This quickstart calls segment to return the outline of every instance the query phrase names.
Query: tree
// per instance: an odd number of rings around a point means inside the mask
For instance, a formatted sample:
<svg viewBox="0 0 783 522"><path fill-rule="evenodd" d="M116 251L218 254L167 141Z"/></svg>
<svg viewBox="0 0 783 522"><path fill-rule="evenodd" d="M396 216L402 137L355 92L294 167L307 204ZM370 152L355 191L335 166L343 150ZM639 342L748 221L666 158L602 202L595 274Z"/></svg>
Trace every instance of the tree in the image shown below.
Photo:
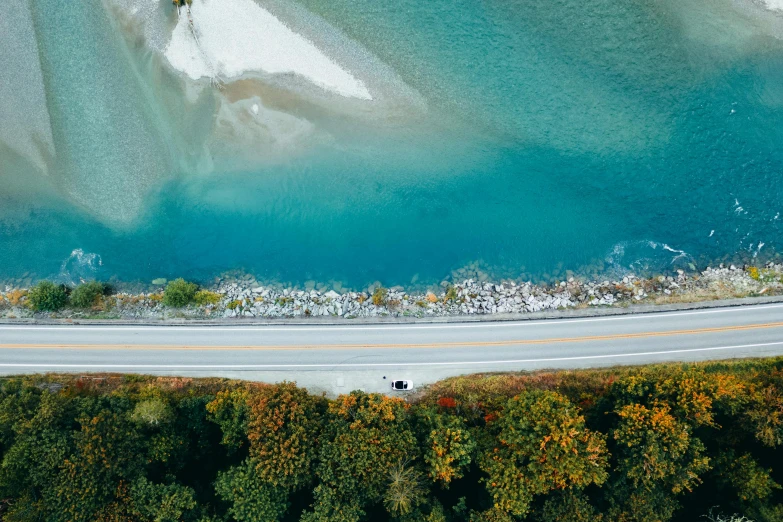
<svg viewBox="0 0 783 522"><path fill-rule="evenodd" d="M319 461L316 468L316 474L321 483L315 490L315 515L343 513L350 520L362 511L363 506L380 502L383 498L388 486L388 473L393 467L416 457L416 441L409 423L407 406L401 399L355 391L350 394L341 396L329 403L324 432L320 441ZM307 520L322 520L316 518Z"/></svg>
<svg viewBox="0 0 783 522"><path fill-rule="evenodd" d="M323 398L311 395L306 390L298 388L294 383L283 383L276 386L263 389L249 398L248 439L250 443L250 455L256 466L256 470L260 478L269 484L293 490L301 487L312 481L311 469L317 455L317 443L321 430L321 419L327 403Z"/></svg>
<svg viewBox="0 0 783 522"><path fill-rule="evenodd" d="M654 403L667 403L674 416L694 427L703 426L716 427L714 419L716 409L733 415L742 409L746 401L746 387L737 377L723 373L706 373L703 368L688 367L684 368L668 369L663 372L657 368L643 369L616 382L612 387L612 392L618 405L642 404L648 406Z"/></svg>
<svg viewBox="0 0 783 522"><path fill-rule="evenodd" d="M239 449L247 442L248 426L248 420L250 413L250 407L248 403L250 392L247 387L235 387L219 391L214 399L207 404L206 408L209 413L208 419L219 425L222 433L222 444L233 450Z"/></svg>
<svg viewBox="0 0 783 522"><path fill-rule="evenodd" d="M66 304L68 295L65 285L57 285L49 281L41 281L30 290L28 294L28 299L34 311L56 311L62 309Z"/></svg>
<svg viewBox="0 0 783 522"><path fill-rule="evenodd" d="M569 489L552 494L544 503L540 515L537 519L543 522L600 522L604 517L596 511L582 492Z"/></svg>
<svg viewBox="0 0 783 522"><path fill-rule="evenodd" d="M773 480L770 469L764 468L757 463L750 454L744 454L738 457L733 450L727 450L720 457L715 469L719 471L719 481L733 489L737 494L740 500L747 503L766 499L776 490L782 489L780 485Z"/></svg>
<svg viewBox="0 0 783 522"><path fill-rule="evenodd" d="M194 283L188 282L181 278L176 279L176 280L169 282L164 292L163 300L163 304L170 307L178 308L185 307L193 301L199 286Z"/></svg>
<svg viewBox="0 0 783 522"><path fill-rule="evenodd" d="M338 492L333 488L323 484L318 484L313 493L316 501L313 505L313 511L304 513L299 522L358 522L362 520L366 513L358 503L350 499L342 498Z"/></svg>
<svg viewBox="0 0 783 522"><path fill-rule="evenodd" d="M384 504L388 512L394 516L403 516L411 514L415 508L424 503L426 490L423 485L423 478L421 473L414 468L406 465L406 463L399 463L393 466L389 472L389 484L384 497Z"/></svg>
<svg viewBox="0 0 783 522"><path fill-rule="evenodd" d="M136 511L147 520L158 522L176 522L191 519L198 505L195 499L195 493L191 488L178 484L155 484L143 477L136 480L131 489L131 501Z"/></svg>
<svg viewBox="0 0 783 522"><path fill-rule="evenodd" d="M418 431L424 434L422 443L423 459L427 466L427 473L430 478L447 486L451 481L462 477L464 470L471 462L476 443L465 425L465 420L458 416L439 413L431 408L420 411L418 418Z"/></svg>
<svg viewBox="0 0 783 522"><path fill-rule="evenodd" d="M108 504L112 502L119 483L124 480L129 481L139 475L141 460L138 433L127 423L125 415L117 408L100 407L99 411L91 412L92 408L87 408L78 418L79 429L73 435L73 451L59 465L59 472L50 477L53 498L47 499L48 520L89 521Z"/></svg>
<svg viewBox="0 0 783 522"><path fill-rule="evenodd" d="M482 512L471 511L469 518L469 522L514 522L514 519L507 513L501 509L494 507Z"/></svg>
<svg viewBox="0 0 783 522"><path fill-rule="evenodd" d="M609 490L611 507L608 518L622 522L658 522L670 520L678 506L676 496L690 491L701 482L700 475L710 469L709 460L705 455L705 448L700 440L692 436L692 429L688 423L675 419L668 404L656 401L649 407L639 404L630 404L619 408L616 412L619 422L611 434L617 444L616 449L617 464L614 471L615 477Z"/></svg>
<svg viewBox="0 0 783 522"><path fill-rule="evenodd" d="M247 459L242 465L233 467L227 471L219 473L215 486L216 494L232 505L227 512L238 522L276 522L283 517L288 508L287 495L285 489L270 484L260 479L256 472L254 463Z"/></svg>
<svg viewBox="0 0 783 522"><path fill-rule="evenodd" d="M692 490L700 481L699 475L709 469L709 460L704 454L705 449L701 441L691 436L691 428L686 424L675 419L668 404L657 402L651 408L638 404L632 404L621 408L616 413L620 420L619 424L613 432L613 438L618 444L618 471L630 480L635 488L646 488L650 489L659 484L663 485L674 494Z"/></svg>
<svg viewBox="0 0 783 522"><path fill-rule="evenodd" d="M137 403L130 418L135 422L152 426L158 426L171 420L172 414L170 407L162 399L156 398L143 401Z"/></svg>
<svg viewBox="0 0 783 522"><path fill-rule="evenodd" d="M783 443L783 397L778 387L771 384L766 384L759 386L753 386L750 392L749 404L744 414L746 426L752 430L757 440L770 447L775 447Z"/></svg>
<svg viewBox="0 0 783 522"><path fill-rule="evenodd" d="M76 412L71 401L59 394L48 393L26 387L17 381L3 384L3 399L0 405L0 420L3 426L3 451L0 469L0 498L11 498L15 500L4 515L4 520L59 520L49 517L51 501L56 501L57 494L53 486L63 462L74 449L69 435Z"/></svg>
<svg viewBox="0 0 783 522"><path fill-rule="evenodd" d="M534 496L569 487L582 488L592 484L602 484L607 478L607 451L604 437L586 428L584 417L579 414L577 408L559 393L545 391L527 391L509 400L496 423L498 433L495 445L481 458L480 467L488 475L485 482L497 508L518 516L527 514Z"/></svg>

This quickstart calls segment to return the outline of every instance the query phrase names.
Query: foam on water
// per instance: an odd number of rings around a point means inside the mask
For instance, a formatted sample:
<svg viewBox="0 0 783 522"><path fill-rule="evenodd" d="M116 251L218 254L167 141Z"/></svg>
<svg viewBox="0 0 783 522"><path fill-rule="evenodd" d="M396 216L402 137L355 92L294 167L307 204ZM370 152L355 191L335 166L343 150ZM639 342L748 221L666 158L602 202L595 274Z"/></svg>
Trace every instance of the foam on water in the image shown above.
<svg viewBox="0 0 783 522"><path fill-rule="evenodd" d="M606 257L606 261L609 265L610 274L623 275L629 273L643 274L654 273L664 273L680 268L688 269L692 266L694 261L693 257L683 250L673 248L665 243L648 240L621 241L614 245Z"/></svg>
<svg viewBox="0 0 783 522"><path fill-rule="evenodd" d="M89 280L95 280L103 264L101 256L96 253L85 252L83 249L74 249L68 257L62 262L59 273L56 279L57 282L74 286Z"/></svg>

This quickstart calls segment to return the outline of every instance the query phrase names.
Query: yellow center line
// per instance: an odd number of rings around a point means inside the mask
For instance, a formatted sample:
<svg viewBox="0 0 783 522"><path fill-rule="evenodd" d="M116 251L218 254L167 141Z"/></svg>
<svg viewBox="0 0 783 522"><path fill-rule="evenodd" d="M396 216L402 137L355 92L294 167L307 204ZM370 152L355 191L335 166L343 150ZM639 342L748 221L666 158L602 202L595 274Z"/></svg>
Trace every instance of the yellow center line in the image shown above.
<svg viewBox="0 0 783 522"><path fill-rule="evenodd" d="M342 349L346 350L361 349L406 348L445 348L523 345L533 345L621 340L729 332L778 328L783 327L783 322L773 322L760 324L677 330L591 336L556 338L489 341L477 341L407 344L390 343L376 344L265 345L250 346L246 345L211 345L118 344L0 344L0 349L68 349L91 350L121 350L212 351L232 350L239 351L249 350L254 351L273 351Z"/></svg>

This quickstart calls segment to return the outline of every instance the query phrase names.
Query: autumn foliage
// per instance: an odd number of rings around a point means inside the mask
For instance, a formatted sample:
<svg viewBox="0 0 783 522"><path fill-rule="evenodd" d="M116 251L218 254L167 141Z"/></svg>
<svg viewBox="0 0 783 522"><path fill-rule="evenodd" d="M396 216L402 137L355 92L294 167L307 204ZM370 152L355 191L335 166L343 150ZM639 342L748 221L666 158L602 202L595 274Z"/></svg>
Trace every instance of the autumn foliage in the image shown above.
<svg viewBox="0 0 783 522"><path fill-rule="evenodd" d="M269 385L208 379L105 375L12 377L0 380L0 521L196 522L348 522L379 521L447 522L656 522L730 519L734 513L754 522L783 520L783 358L754 361L564 372L460 377L439 382L419 396L388 396L355 391L332 399L310 393L292 383Z"/></svg>

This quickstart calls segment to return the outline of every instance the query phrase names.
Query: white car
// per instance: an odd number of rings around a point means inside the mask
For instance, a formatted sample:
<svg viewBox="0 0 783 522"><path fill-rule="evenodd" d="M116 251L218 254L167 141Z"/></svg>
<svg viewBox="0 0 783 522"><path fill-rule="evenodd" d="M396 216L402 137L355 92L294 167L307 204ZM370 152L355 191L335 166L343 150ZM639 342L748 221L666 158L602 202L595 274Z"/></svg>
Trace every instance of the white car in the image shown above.
<svg viewBox="0 0 783 522"><path fill-rule="evenodd" d="M391 389L394 391L411 391L414 386L412 380L391 380Z"/></svg>

